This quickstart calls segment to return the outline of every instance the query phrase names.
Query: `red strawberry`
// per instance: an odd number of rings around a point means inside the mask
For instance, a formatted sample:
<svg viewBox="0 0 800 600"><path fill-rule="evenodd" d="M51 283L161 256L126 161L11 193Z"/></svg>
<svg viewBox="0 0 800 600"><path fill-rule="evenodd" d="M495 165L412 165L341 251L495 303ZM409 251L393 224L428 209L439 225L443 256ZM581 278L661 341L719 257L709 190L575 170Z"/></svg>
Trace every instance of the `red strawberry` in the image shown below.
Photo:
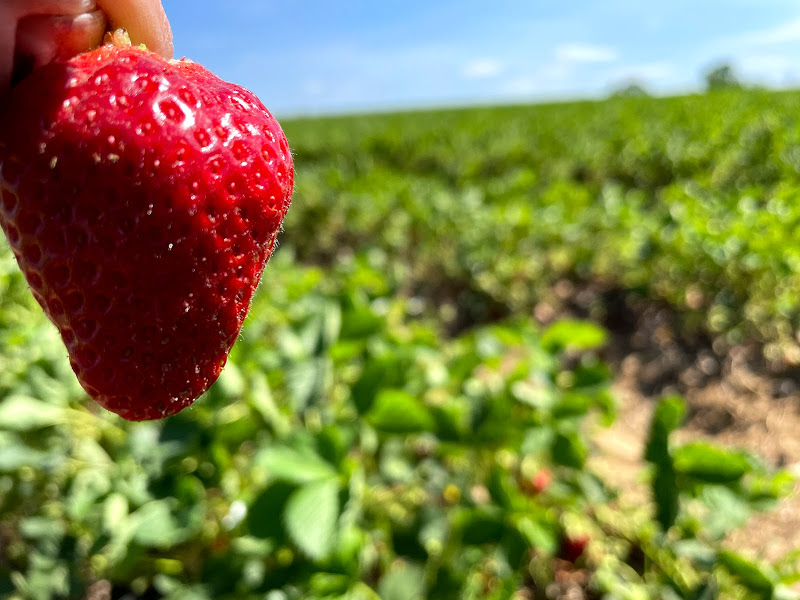
<svg viewBox="0 0 800 600"><path fill-rule="evenodd" d="M217 379L238 334L289 205L293 188L293 164L285 137L278 123L250 91L223 81L191 61L167 61L143 49L109 44L89 53L39 69L15 89L0 118L0 222L36 299L58 328L67 347L74 370L87 393L104 407L130 420L156 419L174 414L189 405Z"/></svg>
<svg viewBox="0 0 800 600"><path fill-rule="evenodd" d="M553 478L552 472L548 468L543 468L536 473L531 479L529 484L532 494L539 494L545 491L549 487L552 482Z"/></svg>
<svg viewBox="0 0 800 600"><path fill-rule="evenodd" d="M589 535L578 535L576 536L566 536L562 541L560 553L560 557L567 561L574 563L578 561L584 553L590 541Z"/></svg>

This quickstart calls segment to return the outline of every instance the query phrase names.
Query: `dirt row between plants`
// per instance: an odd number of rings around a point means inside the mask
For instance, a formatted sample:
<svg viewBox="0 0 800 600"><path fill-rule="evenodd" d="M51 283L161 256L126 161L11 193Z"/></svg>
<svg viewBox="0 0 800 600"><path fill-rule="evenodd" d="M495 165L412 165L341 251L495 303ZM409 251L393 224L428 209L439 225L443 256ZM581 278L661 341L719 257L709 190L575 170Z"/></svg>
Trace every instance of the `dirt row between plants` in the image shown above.
<svg viewBox="0 0 800 600"><path fill-rule="evenodd" d="M676 434L676 441L704 439L729 447L743 449L760 457L769 465L800 473L800 380L770 370L761 359L759 347L741 347L715 352L711 341L701 335L687 335L681 332L680 315L668 307L597 286L578 288L565 281L556 286L552 303L537 306L539 321L550 321L565 314L590 318L605 325L612 334L605 356L615 369L614 391L619 401L618 419L610 429L598 429L594 438L599 451L592 456L591 465L609 482L622 490L621 502L636 506L648 497L647 481L641 481L644 447L656 401L665 395L680 394L688 404L687 422ZM745 527L732 533L725 542L731 547L757 558L775 561L800 547L800 488L799 484L793 495L782 501L777 509L769 513L755 515Z"/></svg>

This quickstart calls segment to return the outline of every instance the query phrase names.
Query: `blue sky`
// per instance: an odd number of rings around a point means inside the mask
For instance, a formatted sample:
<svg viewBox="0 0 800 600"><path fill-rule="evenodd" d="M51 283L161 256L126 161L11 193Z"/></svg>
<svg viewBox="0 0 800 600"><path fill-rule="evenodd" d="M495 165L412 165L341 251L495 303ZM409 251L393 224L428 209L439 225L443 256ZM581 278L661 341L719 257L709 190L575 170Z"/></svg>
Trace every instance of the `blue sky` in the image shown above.
<svg viewBox="0 0 800 600"><path fill-rule="evenodd" d="M655 93L673 93L700 88L704 71L719 62L730 62L743 80L781 87L800 85L800 4L794 0L673 0L659 4L642 0L495 0L489 3L475 0L371 0L310 0L302 2L263 0L163 0L175 34L176 56L189 56L221 76L250 88L278 115L319 114L441 105L546 100L604 95L626 82L637 81Z"/></svg>

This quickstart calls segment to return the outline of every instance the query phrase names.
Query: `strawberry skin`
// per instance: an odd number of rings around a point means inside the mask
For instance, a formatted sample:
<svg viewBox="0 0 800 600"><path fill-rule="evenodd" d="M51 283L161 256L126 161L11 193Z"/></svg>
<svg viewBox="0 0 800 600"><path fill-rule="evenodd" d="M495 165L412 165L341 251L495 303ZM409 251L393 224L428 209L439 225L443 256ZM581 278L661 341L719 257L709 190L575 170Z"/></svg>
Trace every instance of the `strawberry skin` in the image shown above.
<svg viewBox="0 0 800 600"><path fill-rule="evenodd" d="M216 380L238 335L292 197L294 172L291 155L279 124L250 91L223 81L192 61L167 61L139 47L107 45L91 52L38 69L15 89L0 116L0 223L36 300L57 327L69 353L71 365L86 392L102 406L132 421L171 416L189 405Z"/></svg>

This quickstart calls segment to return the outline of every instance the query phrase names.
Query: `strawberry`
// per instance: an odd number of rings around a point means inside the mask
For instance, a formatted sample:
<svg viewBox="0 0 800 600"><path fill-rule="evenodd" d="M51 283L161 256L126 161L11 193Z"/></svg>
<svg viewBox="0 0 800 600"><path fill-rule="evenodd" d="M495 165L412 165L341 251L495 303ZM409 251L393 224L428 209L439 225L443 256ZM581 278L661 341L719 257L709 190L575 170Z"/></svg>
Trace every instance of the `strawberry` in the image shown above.
<svg viewBox="0 0 800 600"><path fill-rule="evenodd" d="M117 43L38 69L14 90L0 117L0 223L36 300L58 329L69 353L71 365L86 392L105 408L131 420L155 419L175 414L193 402L217 379L240 330L292 197L294 175L291 154L279 124L250 91L223 81L190 60L167 61L144 49Z"/></svg>
<svg viewBox="0 0 800 600"><path fill-rule="evenodd" d="M539 494L544 492L549 487L552 482L553 478L552 472L548 468L543 468L536 473L529 481L529 488L532 494Z"/></svg>
<svg viewBox="0 0 800 600"><path fill-rule="evenodd" d="M590 541L589 535L575 535L571 536L567 535L562 541L560 552L560 557L565 560L575 564L583 555Z"/></svg>

